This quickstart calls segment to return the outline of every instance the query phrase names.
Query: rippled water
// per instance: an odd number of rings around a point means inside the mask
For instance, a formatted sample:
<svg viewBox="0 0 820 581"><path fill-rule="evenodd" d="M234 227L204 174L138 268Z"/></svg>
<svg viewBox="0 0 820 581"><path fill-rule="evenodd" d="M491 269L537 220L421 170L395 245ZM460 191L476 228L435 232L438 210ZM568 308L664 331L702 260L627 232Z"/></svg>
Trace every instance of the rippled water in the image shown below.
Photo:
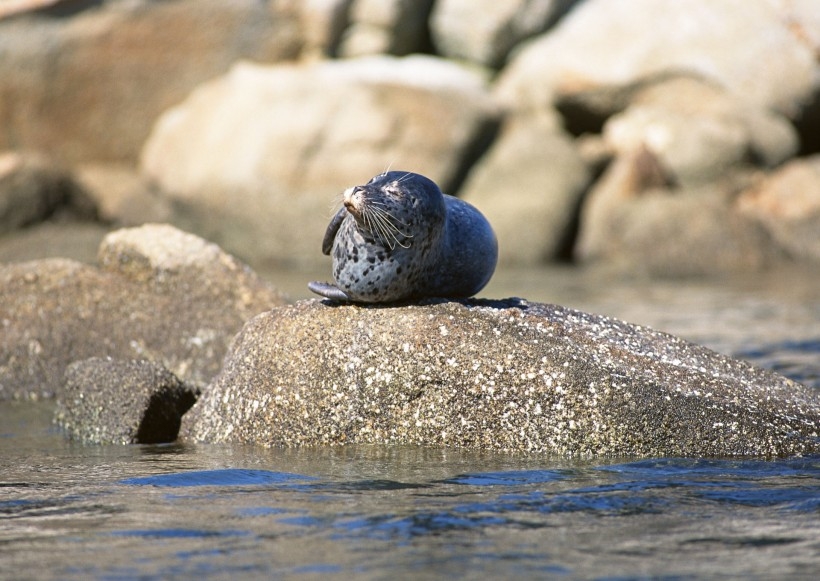
<svg viewBox="0 0 820 581"><path fill-rule="evenodd" d="M820 568L820 457L765 461L615 458L583 461L535 456L402 447L363 447L275 450L236 446L82 446L66 442L51 425L52 403L0 403L0 579L332 579L539 578L576 579L816 579ZM820 389L820 296L817 279L803 273L708 282L613 280L559 270L503 274L487 289L486 296L519 296L578 307L666 330L786 374ZM280 284L299 299L303 280L281 278Z"/></svg>

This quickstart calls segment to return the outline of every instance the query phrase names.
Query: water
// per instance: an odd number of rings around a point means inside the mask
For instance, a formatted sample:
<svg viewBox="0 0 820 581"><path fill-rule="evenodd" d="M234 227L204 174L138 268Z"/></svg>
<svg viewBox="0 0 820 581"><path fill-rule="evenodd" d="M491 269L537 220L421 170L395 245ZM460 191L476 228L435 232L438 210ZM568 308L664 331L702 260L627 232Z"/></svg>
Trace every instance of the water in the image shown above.
<svg viewBox="0 0 820 581"><path fill-rule="evenodd" d="M0 579L438 579L443 578L652 579L815 579L820 569L820 457L759 461L666 458L654 459L615 458L586 461L527 455L385 446L274 450L242 446L82 446L65 441L51 424L52 403L0 402ZM803 272L717 281L638 281L556 269L542 272L508 272L494 281L485 294L497 297L513 295L578 307L666 330L779 371L820 389L820 296L817 279ZM276 280L295 297L307 296L302 275Z"/></svg>

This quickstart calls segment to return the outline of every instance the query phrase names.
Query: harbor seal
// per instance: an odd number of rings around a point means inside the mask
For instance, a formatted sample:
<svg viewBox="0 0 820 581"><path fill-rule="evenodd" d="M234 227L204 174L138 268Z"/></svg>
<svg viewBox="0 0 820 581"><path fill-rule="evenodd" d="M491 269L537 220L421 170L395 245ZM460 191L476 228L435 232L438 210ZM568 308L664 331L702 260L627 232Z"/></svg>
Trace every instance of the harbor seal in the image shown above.
<svg viewBox="0 0 820 581"><path fill-rule="evenodd" d="M312 282L307 285L311 291L332 300L368 303L379 303L426 297L468 298L481 290L491 278L497 262L498 250L496 237L488 221L475 207L459 199L442 193L433 181L419 174L399 171L390 171L376 176L365 185L352 187L344 191L344 205L331 220L322 243L323 254L332 255L332 273L335 284Z"/></svg>

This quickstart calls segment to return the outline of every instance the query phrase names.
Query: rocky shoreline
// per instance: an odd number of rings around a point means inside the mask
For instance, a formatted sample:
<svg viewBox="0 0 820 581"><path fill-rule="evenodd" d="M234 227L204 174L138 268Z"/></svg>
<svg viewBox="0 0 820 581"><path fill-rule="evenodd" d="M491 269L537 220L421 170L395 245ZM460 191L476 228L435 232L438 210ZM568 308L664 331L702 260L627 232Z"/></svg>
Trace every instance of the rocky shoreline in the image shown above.
<svg viewBox="0 0 820 581"><path fill-rule="evenodd" d="M286 305L281 295L241 263L212 244L167 225L149 225L110 233L101 244L97 267L62 259L48 259L0 267L0 295L4 332L0 341L0 399L57 397L56 421L70 437L87 443L153 443L167 441L251 443L264 446L335 445L350 443L415 444L582 456L785 456L820 452L820 393L783 377L654 330L571 309L518 299L457 301L436 299L401 305L345 305L317 299Z"/></svg>
<svg viewBox="0 0 820 581"><path fill-rule="evenodd" d="M290 445L395 442L582 455L777 456L820 452L820 399L814 390L655 331L603 317L523 300L430 302L381 308L336 306L316 301L292 304L251 269L324 265L319 243L340 191L388 169L418 172L481 209L497 231L501 266L530 268L548 263L605 264L626 273L673 277L763 271L788 263L816 271L820 261L820 20L811 2L676 0L547 0L499 2L468 0L240 0L104 1L24 0L0 8L0 256L0 399L57 397L57 420L69 436L88 443L142 443L173 440ZM79 228L74 239L84 253L106 229L95 263L71 260L57 235L65 223ZM35 239L53 244L44 254L56 257L23 261Z"/></svg>

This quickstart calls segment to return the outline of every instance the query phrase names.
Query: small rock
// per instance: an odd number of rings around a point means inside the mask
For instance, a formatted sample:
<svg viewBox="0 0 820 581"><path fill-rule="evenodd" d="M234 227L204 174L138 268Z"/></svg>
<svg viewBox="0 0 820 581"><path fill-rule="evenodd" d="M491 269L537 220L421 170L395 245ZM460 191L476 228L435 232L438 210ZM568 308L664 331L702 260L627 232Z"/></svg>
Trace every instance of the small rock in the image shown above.
<svg viewBox="0 0 820 581"><path fill-rule="evenodd" d="M651 329L561 307L511 299L503 301L425 301L417 305L383 307L341 306L311 300L271 310L249 321L231 346L222 371L183 420L180 438L205 442L239 442L270 446L331 445L354 443L427 445L571 455L704 456L773 456L820 453L820 393L772 373Z"/></svg>
<svg viewBox="0 0 820 581"><path fill-rule="evenodd" d="M311 58L335 57L344 31L349 23L349 11L353 0L301 0L296 6L301 24L302 32L304 39L303 56Z"/></svg>
<svg viewBox="0 0 820 581"><path fill-rule="evenodd" d="M820 155L815 155L808 158L794 160L769 176L758 185L743 193L739 198L737 204L740 213L761 224L778 246L790 256L798 260L805 260L816 263L820 261Z"/></svg>
<svg viewBox="0 0 820 581"><path fill-rule="evenodd" d="M173 442L177 438L182 416L196 401L198 391L187 386L162 366L154 362L143 360L120 361L109 358L92 358L72 363L66 368L65 387L57 401L55 422L65 430L69 438L89 444L152 444Z"/></svg>

